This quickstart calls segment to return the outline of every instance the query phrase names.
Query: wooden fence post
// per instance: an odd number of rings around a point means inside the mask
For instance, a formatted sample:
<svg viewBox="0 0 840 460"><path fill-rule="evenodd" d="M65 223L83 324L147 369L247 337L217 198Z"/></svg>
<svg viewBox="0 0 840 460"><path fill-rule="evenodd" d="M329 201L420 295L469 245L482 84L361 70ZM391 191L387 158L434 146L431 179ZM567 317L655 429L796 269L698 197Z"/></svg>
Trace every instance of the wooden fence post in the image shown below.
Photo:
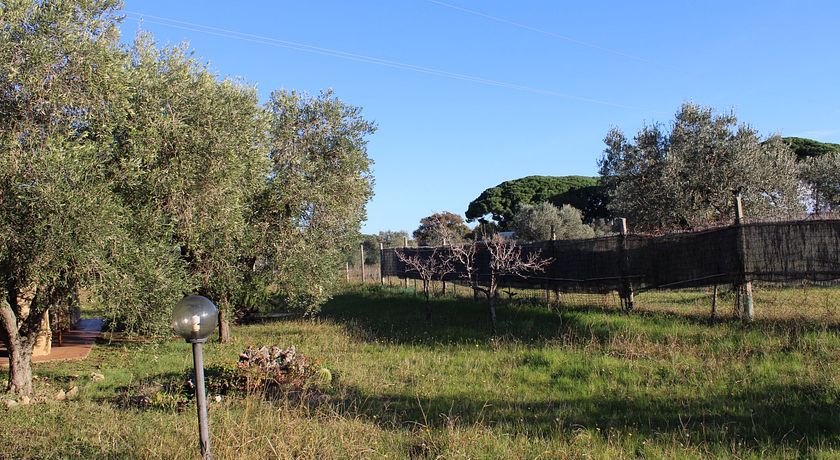
<svg viewBox="0 0 840 460"><path fill-rule="evenodd" d="M364 247L364 243L360 243L360 253L361 279L363 285L365 282L365 260Z"/></svg>
<svg viewBox="0 0 840 460"><path fill-rule="evenodd" d="M350 281L350 273L349 262L347 262L346 261L345 266L346 281L349 285Z"/></svg>
<svg viewBox="0 0 840 460"><path fill-rule="evenodd" d="M621 265L622 283L621 296L625 311L630 312L634 309L634 294L631 280L627 278L629 269L629 250L627 240L628 234L628 230L626 218L619 218L619 228L622 239L621 244L621 250L622 256Z"/></svg>
<svg viewBox="0 0 840 460"><path fill-rule="evenodd" d="M713 290L713 295L710 322L713 323L716 321L717 314L718 292L718 286L719 285L715 284Z"/></svg>
<svg viewBox="0 0 840 460"><path fill-rule="evenodd" d="M744 218L741 192L739 190L735 197L735 222L738 228L738 246L742 269L743 302L741 308L742 319L748 322L753 319L754 311L754 307L751 280L747 279L747 246L746 237L743 227L743 218Z"/></svg>

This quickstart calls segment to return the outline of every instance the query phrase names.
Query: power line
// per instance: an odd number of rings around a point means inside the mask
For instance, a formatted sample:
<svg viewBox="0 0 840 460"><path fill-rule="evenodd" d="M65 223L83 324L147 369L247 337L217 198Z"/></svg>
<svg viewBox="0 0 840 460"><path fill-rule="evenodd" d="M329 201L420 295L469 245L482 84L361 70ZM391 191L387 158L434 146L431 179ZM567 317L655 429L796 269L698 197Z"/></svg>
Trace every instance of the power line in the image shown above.
<svg viewBox="0 0 840 460"><path fill-rule="evenodd" d="M447 78L531 93L601 105L634 110L648 111L644 108L627 105L528 86L422 66L333 49L321 47L264 36L173 19L136 12L126 11L126 15L133 16L146 22L158 25L260 44L275 47L288 49L388 67Z"/></svg>
<svg viewBox="0 0 840 460"><path fill-rule="evenodd" d="M657 64L648 59L577 39L572 37L541 29L521 23L500 17L491 15L470 9L451 4L438 0L425 0L428 2L441 6L494 21L510 25L515 27L549 36L582 46L624 57L629 59L651 64Z"/></svg>

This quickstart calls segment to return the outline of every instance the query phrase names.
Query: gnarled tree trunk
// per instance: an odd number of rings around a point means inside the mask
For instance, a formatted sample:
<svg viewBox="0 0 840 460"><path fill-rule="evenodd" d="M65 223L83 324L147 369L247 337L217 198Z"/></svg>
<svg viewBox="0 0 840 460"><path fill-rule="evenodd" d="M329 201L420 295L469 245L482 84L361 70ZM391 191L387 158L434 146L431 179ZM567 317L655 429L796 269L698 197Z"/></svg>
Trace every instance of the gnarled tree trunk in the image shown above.
<svg viewBox="0 0 840 460"><path fill-rule="evenodd" d="M44 315L49 309L50 301L54 298L34 284L20 289L12 283L6 282L7 286L4 295L0 300L0 338L5 344L9 354L9 379L6 391L19 396L32 396L32 361L33 349L40 333Z"/></svg>
<svg viewBox="0 0 840 460"><path fill-rule="evenodd" d="M19 337L6 345L9 352L9 379L6 391L16 395L25 396L30 396L32 393L32 372L31 361L34 341Z"/></svg>
<svg viewBox="0 0 840 460"><path fill-rule="evenodd" d="M9 357L9 378L6 391L16 395L27 396L32 395L32 377L31 360L34 346L39 329L33 328L27 335L21 335L18 328L17 319L11 306L5 298L0 303L0 337L3 341L8 351Z"/></svg>

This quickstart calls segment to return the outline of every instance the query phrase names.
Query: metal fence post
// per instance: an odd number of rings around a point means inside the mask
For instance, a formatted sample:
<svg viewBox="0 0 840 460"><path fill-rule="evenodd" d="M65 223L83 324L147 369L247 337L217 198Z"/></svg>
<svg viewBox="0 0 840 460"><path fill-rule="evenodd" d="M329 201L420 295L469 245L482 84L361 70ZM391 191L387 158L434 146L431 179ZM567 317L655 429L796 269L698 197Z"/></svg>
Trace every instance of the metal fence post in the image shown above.
<svg viewBox="0 0 840 460"><path fill-rule="evenodd" d="M363 285L365 282L365 260L364 247L364 243L360 243L360 255L361 277L361 281Z"/></svg>
<svg viewBox="0 0 840 460"><path fill-rule="evenodd" d="M379 273L380 279L380 284L384 286L385 282L383 267L384 249L384 245L381 241L379 245L380 253Z"/></svg>
<svg viewBox="0 0 840 460"><path fill-rule="evenodd" d="M408 279L407 274L404 269L403 272L404 288L407 289L408 287ZM404 236L404 244L403 248L407 248L408 246L408 238Z"/></svg>
<svg viewBox="0 0 840 460"><path fill-rule="evenodd" d="M622 256L621 265L622 282L621 297L624 304L625 311L630 312L634 309L634 295L632 281L628 278L630 265L629 256L629 249L627 240L628 236L628 230L626 218L619 218L619 228L622 239L621 240L621 252Z"/></svg>

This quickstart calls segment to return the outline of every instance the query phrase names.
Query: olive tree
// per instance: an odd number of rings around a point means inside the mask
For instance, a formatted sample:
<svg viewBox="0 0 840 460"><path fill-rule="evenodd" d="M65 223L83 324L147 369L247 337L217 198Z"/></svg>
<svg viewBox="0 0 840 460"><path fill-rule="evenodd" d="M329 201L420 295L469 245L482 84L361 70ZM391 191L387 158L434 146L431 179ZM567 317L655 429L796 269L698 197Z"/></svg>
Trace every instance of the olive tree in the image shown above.
<svg viewBox="0 0 840 460"><path fill-rule="evenodd" d="M114 190L127 180L111 167L115 149L113 134L127 107L124 75L126 55L117 48L118 35L114 15L115 1L24 1L3 3L0 33L0 111L0 223L0 336L10 353L8 391L25 396L32 392L31 354L43 317L50 309L72 301L79 287L87 287L95 294L117 301L151 271L158 276L169 276L177 261L160 245L134 241L128 228L133 216ZM144 286L151 296L170 289L179 277L175 276L152 286ZM131 263L132 258L144 258L147 254L157 258L155 263L140 265Z"/></svg>
<svg viewBox="0 0 840 460"><path fill-rule="evenodd" d="M372 195L371 161L367 155L367 136L375 131L375 125L361 116L361 109L347 104L336 98L330 90L313 97L295 92L279 91L273 93L266 107L269 119L268 144L269 172L253 201L248 221L252 244L250 254L257 272L253 282L263 289L266 296L277 298L283 306L315 313L329 296L338 279L344 254L356 243L361 222L365 219L365 205Z"/></svg>
<svg viewBox="0 0 840 460"><path fill-rule="evenodd" d="M810 202L809 204L815 214L833 211L840 209L840 152L831 152L820 156L807 157L799 163L801 178L804 183Z"/></svg>
<svg viewBox="0 0 840 460"><path fill-rule="evenodd" d="M160 49L155 47L150 36L141 33L132 48L128 79L131 85L128 110L130 114L121 125L117 136L120 148L118 162L122 175L132 178L118 189L126 204L143 220L136 223L157 241L171 241L186 269L186 275L198 293L213 299L220 307L223 342L227 337L227 316L243 294L243 279L249 267L239 259L244 250L247 221L252 200L269 173L265 143L266 120L258 103L255 89L227 80L222 80L192 58L185 46ZM135 324L138 310L119 311L123 323ZM171 305L158 305L157 317L165 318Z"/></svg>
<svg viewBox="0 0 840 460"><path fill-rule="evenodd" d="M442 211L423 218L421 219L419 227L413 232L413 236L417 241L419 246L437 246L447 244L453 244L462 242L464 238L470 230L461 216L448 211Z"/></svg>
<svg viewBox="0 0 840 460"><path fill-rule="evenodd" d="M141 34L131 50L119 45L116 11L119 3L110 0L54 1L22 0L4 3L0 9L0 259L0 336L10 353L8 390L21 396L32 393L31 354L48 311L76 302L82 289L103 308L111 327L135 333L158 334L167 328L170 309L182 294L197 292L217 300L223 313L253 302L255 287L273 286L290 305L303 298L311 311L328 295L330 283L337 277L340 254L357 233L372 191L365 139L374 126L360 116L360 109L342 103L328 92L314 98L286 92L275 93L267 106L260 106L254 88L219 78L192 58L186 46L156 49L149 36Z"/></svg>
<svg viewBox="0 0 840 460"><path fill-rule="evenodd" d="M637 229L651 231L695 228L718 222L731 222L734 216L734 197L737 192L743 193L745 210L748 216L757 218L792 216L801 211L798 196L795 157L786 143L777 135L763 140L754 129L738 122L734 114L716 114L710 109L688 103L683 105L669 128L656 124L643 127L631 141L615 128L605 138L606 149L599 163L602 178L609 187L612 200L610 206L614 214L627 217Z"/></svg>
<svg viewBox="0 0 840 460"><path fill-rule="evenodd" d="M544 202L536 205L522 204L512 220L512 227L515 231L518 239L526 241L544 241L554 238L561 239L581 239L594 237L595 233L592 227L583 223L581 211L570 205L564 205L559 209L551 203Z"/></svg>

